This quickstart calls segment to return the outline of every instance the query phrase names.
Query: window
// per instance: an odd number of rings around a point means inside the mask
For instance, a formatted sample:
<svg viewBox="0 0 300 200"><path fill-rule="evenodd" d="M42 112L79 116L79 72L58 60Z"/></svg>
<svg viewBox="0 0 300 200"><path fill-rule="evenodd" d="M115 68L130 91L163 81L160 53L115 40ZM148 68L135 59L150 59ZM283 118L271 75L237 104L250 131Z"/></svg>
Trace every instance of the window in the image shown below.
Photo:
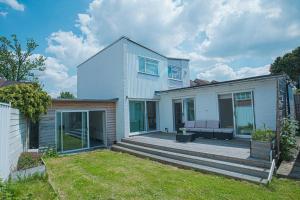
<svg viewBox="0 0 300 200"><path fill-rule="evenodd" d="M152 59L141 57L139 57L139 72L148 74L153 75L159 75L158 72L158 61Z"/></svg>
<svg viewBox="0 0 300 200"><path fill-rule="evenodd" d="M181 67L173 66L168 66L168 78L178 80L182 80L182 69Z"/></svg>

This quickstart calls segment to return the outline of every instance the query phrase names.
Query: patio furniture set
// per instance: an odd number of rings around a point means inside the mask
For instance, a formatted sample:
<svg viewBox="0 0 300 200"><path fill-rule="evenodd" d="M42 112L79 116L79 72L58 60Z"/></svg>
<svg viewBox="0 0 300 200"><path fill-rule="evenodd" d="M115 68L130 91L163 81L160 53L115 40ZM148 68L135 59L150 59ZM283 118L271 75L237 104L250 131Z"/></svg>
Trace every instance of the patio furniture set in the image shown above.
<svg viewBox="0 0 300 200"><path fill-rule="evenodd" d="M219 124L220 124L218 120L197 120L195 121L187 121L184 123L184 127L180 128L179 130L180 130L176 135L176 141L181 142L190 142L195 140L196 138L201 137L209 139L216 138L216 139L229 140L233 138L233 129L231 128L220 128Z"/></svg>

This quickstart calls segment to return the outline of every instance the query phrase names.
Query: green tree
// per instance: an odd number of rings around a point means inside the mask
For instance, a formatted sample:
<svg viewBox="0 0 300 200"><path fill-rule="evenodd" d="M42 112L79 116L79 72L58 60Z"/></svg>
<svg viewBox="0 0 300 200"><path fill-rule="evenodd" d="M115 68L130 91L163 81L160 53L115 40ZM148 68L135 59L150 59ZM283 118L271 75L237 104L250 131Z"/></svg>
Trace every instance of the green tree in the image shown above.
<svg viewBox="0 0 300 200"><path fill-rule="evenodd" d="M26 43L26 49L22 51L22 46L18 39L16 35L12 35L10 40L3 36L0 36L0 78L5 78L6 80L19 81L36 81L37 79L34 72L39 71L44 71L45 69L44 65L45 61L45 57L41 56L33 56L33 52L39 45L32 39L28 39Z"/></svg>
<svg viewBox="0 0 300 200"><path fill-rule="evenodd" d="M300 75L300 47L295 48L292 52L288 53L281 57L277 57L274 62L274 63L271 64L270 70L271 74L285 73L290 76L290 78L294 80L294 81L298 81L298 79Z"/></svg>
<svg viewBox="0 0 300 200"><path fill-rule="evenodd" d="M18 108L25 117L26 121L26 135L24 138L24 150L26 150L29 145L29 121L35 122L39 121L39 119L41 114L46 114L48 106L51 104L51 99L49 95L44 91L42 89L39 84L35 83L25 83L21 84L17 84L4 87L0 88L0 102L4 102L11 103L13 108Z"/></svg>
<svg viewBox="0 0 300 200"><path fill-rule="evenodd" d="M61 93L60 91L60 96L57 98L66 99L73 99L76 97L70 92L66 91L62 91Z"/></svg>

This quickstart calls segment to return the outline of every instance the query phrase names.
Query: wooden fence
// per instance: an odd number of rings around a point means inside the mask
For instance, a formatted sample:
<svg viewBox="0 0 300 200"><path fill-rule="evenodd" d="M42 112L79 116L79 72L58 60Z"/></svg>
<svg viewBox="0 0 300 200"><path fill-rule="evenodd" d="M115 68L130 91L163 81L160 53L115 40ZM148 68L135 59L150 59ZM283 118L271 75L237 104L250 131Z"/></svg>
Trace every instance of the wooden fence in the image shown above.
<svg viewBox="0 0 300 200"><path fill-rule="evenodd" d="M297 95L294 95L295 111L296 118L299 122L300 120L300 95L299 94L295 94Z"/></svg>

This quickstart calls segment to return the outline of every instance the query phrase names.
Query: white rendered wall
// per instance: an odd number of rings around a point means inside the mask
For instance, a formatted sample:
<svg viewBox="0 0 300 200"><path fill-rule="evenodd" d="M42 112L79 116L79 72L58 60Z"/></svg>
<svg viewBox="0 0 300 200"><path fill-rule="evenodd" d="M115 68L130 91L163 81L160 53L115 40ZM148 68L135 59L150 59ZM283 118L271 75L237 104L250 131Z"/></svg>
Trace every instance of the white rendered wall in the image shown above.
<svg viewBox="0 0 300 200"><path fill-rule="evenodd" d="M270 80L264 80L239 83L236 82L230 85L223 85L217 86L205 87L194 89L175 91L161 94L160 107L160 127L163 132L167 127L169 131L174 131L173 124L173 117L172 100L177 99L189 97L195 97L195 104L196 120L219 120L218 103L218 94L227 93L247 91L254 91L254 107L256 127L258 128L262 128L264 123L265 123L267 127L276 130L276 79Z"/></svg>
<svg viewBox="0 0 300 200"><path fill-rule="evenodd" d="M117 140L120 141L120 139L129 135L129 99L151 99L155 98L155 91L168 90L169 88L168 75L168 59L136 44L131 42L127 39L123 38L103 51L97 54L84 63L79 66L77 70L77 94L78 98L97 99L104 99L119 98L116 107ZM141 56L153 59L159 61L159 76L154 76L138 73L139 64L138 61L138 56ZM188 61L172 60L175 64L184 67L186 72L181 86L188 86L189 82L189 78Z"/></svg>
<svg viewBox="0 0 300 200"><path fill-rule="evenodd" d="M78 98L83 99L106 99L119 98L116 106L116 135L118 142L123 137L124 133L124 98L125 100L124 91L124 54L123 43L125 39L122 39L117 42L108 48L104 50L90 59L86 62L79 66L77 70L77 94Z"/></svg>

